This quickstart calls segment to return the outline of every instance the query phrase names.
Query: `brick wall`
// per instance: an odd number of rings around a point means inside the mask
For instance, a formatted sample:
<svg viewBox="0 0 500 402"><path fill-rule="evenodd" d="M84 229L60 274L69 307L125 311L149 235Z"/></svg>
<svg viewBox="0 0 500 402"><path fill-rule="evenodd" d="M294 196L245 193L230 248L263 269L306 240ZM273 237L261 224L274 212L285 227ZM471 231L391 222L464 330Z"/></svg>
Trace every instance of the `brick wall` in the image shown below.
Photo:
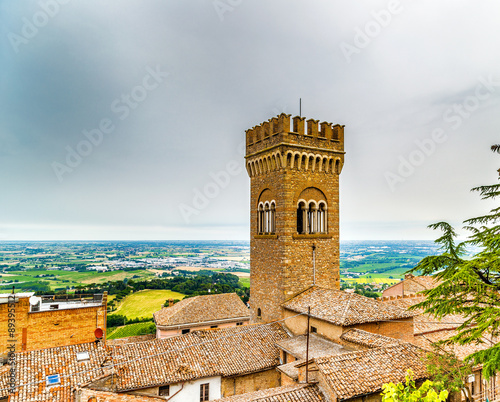
<svg viewBox="0 0 500 402"><path fill-rule="evenodd" d="M317 334L331 340L339 341L340 336L345 332L353 328L360 329L369 332L382 335L409 342L414 342L413 327L413 318L400 319L393 321L358 324L351 326L342 327L316 318L310 317L310 326L314 326L317 330ZM304 335L307 331L307 318L304 314L286 320L284 325L295 335ZM291 317L297 314L285 308L284 313L284 318Z"/></svg>
<svg viewBox="0 0 500 402"><path fill-rule="evenodd" d="M277 387L281 385L280 374L275 368L269 370L236 377L228 377L222 378L221 387L221 395L224 397L257 391L259 390Z"/></svg>
<svg viewBox="0 0 500 402"><path fill-rule="evenodd" d="M343 161L343 128L334 135L327 128L324 139L318 131L317 123L311 122L310 135L304 134L304 124L302 119L302 129L296 128L299 132L290 132L290 116L280 115L275 122L265 123L247 133L247 169L251 178L251 234L250 238L251 254L251 318L253 322L266 322L281 319L281 304L300 292L313 285L313 244L316 248L316 285L339 290L339 175ZM327 234L297 234L297 205L302 192L313 194L323 193L327 203ZM276 201L276 229L274 234L258 235L258 206L264 193L266 199ZM297 158L308 158L313 155L313 161L301 162L301 168L297 167L298 160L286 157L289 152L296 153ZM270 131L267 139L256 132L266 125ZM338 161L328 167L327 160ZM257 317L257 309L261 310L262 318Z"/></svg>
<svg viewBox="0 0 500 402"><path fill-rule="evenodd" d="M388 288L383 291L383 297L398 296L402 296L404 293L404 281L402 281Z"/></svg>
<svg viewBox="0 0 500 402"><path fill-rule="evenodd" d="M83 343L93 342L95 338L94 332L97 327L103 329L105 340L106 324L106 294L103 298L103 305L96 307L91 307L55 310L36 312L30 312L29 297L20 298L15 305L15 327L17 351L26 350L28 351L38 349ZM9 305L5 303L0 303L0 356L6 356L8 336L8 323Z"/></svg>
<svg viewBox="0 0 500 402"><path fill-rule="evenodd" d="M413 318L399 319L394 321L369 323L353 325L352 327L344 327L344 333L351 328L355 328L363 330L369 332L386 336L393 338L402 340L408 342L414 342Z"/></svg>
<svg viewBox="0 0 500 402"><path fill-rule="evenodd" d="M96 328L101 328L104 332L104 340L106 336L106 304L105 306L68 309L64 309L52 311L28 313L27 328L27 339L26 350L30 350L92 342L96 340L94 332Z"/></svg>

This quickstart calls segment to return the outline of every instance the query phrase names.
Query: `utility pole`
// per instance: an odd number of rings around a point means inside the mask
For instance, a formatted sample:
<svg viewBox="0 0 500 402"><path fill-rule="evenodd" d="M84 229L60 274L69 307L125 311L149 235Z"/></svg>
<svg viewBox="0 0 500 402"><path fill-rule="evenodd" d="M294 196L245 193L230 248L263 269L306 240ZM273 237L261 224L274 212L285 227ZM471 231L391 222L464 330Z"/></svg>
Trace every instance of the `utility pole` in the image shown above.
<svg viewBox="0 0 500 402"><path fill-rule="evenodd" d="M309 331L310 325L310 305L308 308L307 322L307 326L306 345L306 383L308 383L308 371L309 357L309 341L310 329Z"/></svg>

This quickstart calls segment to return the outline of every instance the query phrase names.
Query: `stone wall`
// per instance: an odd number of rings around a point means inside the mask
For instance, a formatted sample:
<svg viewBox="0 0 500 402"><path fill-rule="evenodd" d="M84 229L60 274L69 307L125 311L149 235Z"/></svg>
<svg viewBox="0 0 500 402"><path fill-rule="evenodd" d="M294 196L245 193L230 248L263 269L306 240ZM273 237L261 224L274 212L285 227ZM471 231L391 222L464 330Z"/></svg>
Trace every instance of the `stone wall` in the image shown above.
<svg viewBox="0 0 500 402"><path fill-rule="evenodd" d="M221 387L221 395L224 397L257 391L259 390L277 387L281 385L280 374L275 368L265 371L234 377L228 377L222 378Z"/></svg>
<svg viewBox="0 0 500 402"><path fill-rule="evenodd" d="M324 122L319 132L317 121L308 121L308 128L306 133L303 118L294 125L295 132L290 131L290 117L283 114L247 132L247 170L251 178L251 234L250 238L251 254L251 295L250 302L252 322L266 322L281 319L281 304L315 283L326 288L339 289L339 175L344 161L343 142L343 127ZM323 194L327 204L327 233L299 234L297 230L297 210L299 198L306 193ZM274 200L276 205L275 232L258 234L258 206L264 193L266 200ZM313 245L315 249L315 265L313 261ZM261 318L257 313L259 308L261 312Z"/></svg>

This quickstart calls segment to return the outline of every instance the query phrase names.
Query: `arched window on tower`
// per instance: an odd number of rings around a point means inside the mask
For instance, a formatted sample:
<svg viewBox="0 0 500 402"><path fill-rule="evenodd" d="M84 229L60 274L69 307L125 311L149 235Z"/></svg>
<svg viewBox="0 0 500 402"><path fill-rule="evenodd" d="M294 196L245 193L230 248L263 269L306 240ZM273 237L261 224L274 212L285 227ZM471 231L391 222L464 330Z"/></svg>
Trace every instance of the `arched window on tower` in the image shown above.
<svg viewBox="0 0 500 402"><path fill-rule="evenodd" d="M297 213L296 217L297 221L297 234L307 234L328 233L328 216L327 214L328 206L326 198L322 191L313 187L309 187L302 191L297 202Z"/></svg>
<svg viewBox="0 0 500 402"><path fill-rule="evenodd" d="M270 202L259 203L257 214L257 230L258 234L275 234L276 228L276 204L274 200Z"/></svg>
<svg viewBox="0 0 500 402"><path fill-rule="evenodd" d="M326 203L322 202L319 205L317 214L318 230L319 233L327 233L327 210Z"/></svg>
<svg viewBox="0 0 500 402"><path fill-rule="evenodd" d="M306 210L305 203L303 202L299 202L299 204L297 208L297 233L302 234L304 234L307 226L306 219Z"/></svg>
<svg viewBox="0 0 500 402"><path fill-rule="evenodd" d="M264 233L264 205L261 203L260 202L258 209L258 223L257 221L258 233L260 234Z"/></svg>
<svg viewBox="0 0 500 402"><path fill-rule="evenodd" d="M269 203L266 202L264 208L264 228L263 232L265 233L269 233L270 231L270 210Z"/></svg>
<svg viewBox="0 0 500 402"><path fill-rule="evenodd" d="M308 207L307 216L307 222L308 224L307 229L307 233L312 234L317 232L317 210L316 205L314 202L310 202Z"/></svg>
<svg viewBox="0 0 500 402"><path fill-rule="evenodd" d="M276 209L275 202L273 201L271 202L270 211L270 233L274 234L276 231Z"/></svg>

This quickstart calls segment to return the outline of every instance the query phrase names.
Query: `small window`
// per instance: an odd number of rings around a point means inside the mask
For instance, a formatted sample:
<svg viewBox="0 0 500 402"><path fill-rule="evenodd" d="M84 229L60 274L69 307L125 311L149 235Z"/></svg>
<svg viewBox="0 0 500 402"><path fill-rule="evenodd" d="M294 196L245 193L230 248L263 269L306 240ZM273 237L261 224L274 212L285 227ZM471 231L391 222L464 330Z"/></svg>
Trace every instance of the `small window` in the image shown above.
<svg viewBox="0 0 500 402"><path fill-rule="evenodd" d="M313 326L310 327L310 332L313 333L317 333L317 328Z"/></svg>
<svg viewBox="0 0 500 402"><path fill-rule="evenodd" d="M169 396L170 394L170 385L166 385L164 386L160 386L159 389L159 396Z"/></svg>
<svg viewBox="0 0 500 402"><path fill-rule="evenodd" d="M59 374L55 374L53 375L48 375L46 378L46 385L49 386L57 385L61 384L60 376Z"/></svg>
<svg viewBox="0 0 500 402"><path fill-rule="evenodd" d="M218 325L213 325L209 328L213 329L218 328Z"/></svg>
<svg viewBox="0 0 500 402"><path fill-rule="evenodd" d="M49 308L51 310L55 310L59 309L59 304L51 304Z"/></svg>
<svg viewBox="0 0 500 402"><path fill-rule="evenodd" d="M236 326L240 326L243 325L243 322L238 322L237 321Z"/></svg>
<svg viewBox="0 0 500 402"><path fill-rule="evenodd" d="M88 352L86 351L82 351L84 352L77 352L77 361L79 362L86 361L90 360L90 357Z"/></svg>
<svg viewBox="0 0 500 402"><path fill-rule="evenodd" d="M190 329L183 329L182 332L182 334L186 334L190 332Z"/></svg>
<svg viewBox="0 0 500 402"><path fill-rule="evenodd" d="M209 401L209 383L205 383L200 385L200 402Z"/></svg>
<svg viewBox="0 0 500 402"><path fill-rule="evenodd" d="M262 316L261 310L259 307L257 310L257 318L261 318Z"/></svg>

